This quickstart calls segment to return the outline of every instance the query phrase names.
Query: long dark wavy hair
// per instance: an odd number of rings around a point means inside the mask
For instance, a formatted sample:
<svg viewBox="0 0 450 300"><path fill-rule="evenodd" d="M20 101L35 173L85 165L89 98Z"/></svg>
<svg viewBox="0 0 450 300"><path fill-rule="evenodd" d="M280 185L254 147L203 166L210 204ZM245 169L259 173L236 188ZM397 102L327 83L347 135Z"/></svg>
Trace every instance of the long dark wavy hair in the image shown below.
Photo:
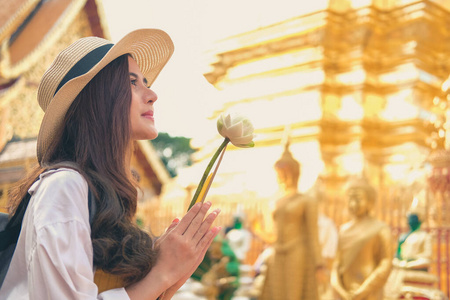
<svg viewBox="0 0 450 300"><path fill-rule="evenodd" d="M128 55L123 55L111 62L96 75L84 88L75 99L65 116L64 124L52 145L47 149L42 162L11 190L9 208L13 213L32 184L41 173L56 166L62 162L72 162L87 181L95 197L96 209L95 216L91 229L91 236L94 252L94 265L108 273L120 276L126 285L137 282L146 275L154 264L157 253L153 248L152 236L137 226L133 220L137 204L137 183L131 174L129 160L133 147L130 118L131 90L129 82Z"/></svg>

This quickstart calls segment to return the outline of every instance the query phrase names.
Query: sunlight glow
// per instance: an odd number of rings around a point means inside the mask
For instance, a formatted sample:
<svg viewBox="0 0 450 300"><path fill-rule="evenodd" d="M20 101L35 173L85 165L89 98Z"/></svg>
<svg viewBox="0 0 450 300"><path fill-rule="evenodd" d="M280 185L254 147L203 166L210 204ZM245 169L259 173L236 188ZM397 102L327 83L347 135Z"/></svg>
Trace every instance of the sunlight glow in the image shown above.
<svg viewBox="0 0 450 300"><path fill-rule="evenodd" d="M274 95L283 92L299 90L303 88L317 86L323 83L325 76L324 71L320 69L302 70L302 72L296 72L295 68L289 70L289 74L285 71L282 73L275 73L265 77L253 77L240 80L236 82L224 81L219 84L219 89L224 89L223 94L224 98L230 101L239 99L243 100L261 97L267 97L267 95Z"/></svg>
<svg viewBox="0 0 450 300"><path fill-rule="evenodd" d="M232 68L227 74L228 80L233 80L242 78L250 75L262 73L284 68L290 68L293 66L301 64L308 63L321 60L323 58L323 54L320 48L308 48L301 51L285 53L280 55L272 56L262 60L257 60L238 65Z"/></svg>
<svg viewBox="0 0 450 300"><path fill-rule="evenodd" d="M268 128L281 125L279 124L294 124L300 122L319 120L322 115L320 103L320 91L310 91L305 93L290 95L282 95L269 100L265 99L247 102L243 102L237 103L226 111L237 112L246 116L251 120L255 128Z"/></svg>
<svg viewBox="0 0 450 300"><path fill-rule="evenodd" d="M341 98L341 107L338 112L337 114L340 119L348 121L357 120L359 120L363 118L364 112L363 108L358 100L353 95L349 95Z"/></svg>
<svg viewBox="0 0 450 300"><path fill-rule="evenodd" d="M349 72L338 74L336 80L342 84L347 85L352 85L361 84L365 82L366 78L366 74L365 70L359 68L353 70Z"/></svg>
<svg viewBox="0 0 450 300"><path fill-rule="evenodd" d="M396 94L387 96L387 103L385 109L381 114L381 118L385 120L392 121L404 120L411 119L418 117L420 112L419 108L415 105L411 103L408 99L411 99L411 95L412 91L410 90L403 90Z"/></svg>
<svg viewBox="0 0 450 300"><path fill-rule="evenodd" d="M340 167L341 171L340 170L340 175L354 175L361 174L364 166L364 162L363 157L361 153L350 153L340 157L337 159L337 163Z"/></svg>
<svg viewBox="0 0 450 300"><path fill-rule="evenodd" d="M418 79L419 77L419 72L417 68L414 63L409 63L397 67L393 71L389 73L383 74L379 77L381 83L398 84L409 81Z"/></svg>

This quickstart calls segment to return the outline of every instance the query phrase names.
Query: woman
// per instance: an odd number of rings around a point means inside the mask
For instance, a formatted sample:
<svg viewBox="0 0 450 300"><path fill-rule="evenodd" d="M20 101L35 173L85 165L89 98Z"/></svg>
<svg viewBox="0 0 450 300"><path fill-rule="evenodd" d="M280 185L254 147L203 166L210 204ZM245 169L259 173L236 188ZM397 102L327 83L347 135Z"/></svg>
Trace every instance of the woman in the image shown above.
<svg viewBox="0 0 450 300"><path fill-rule="evenodd" d="M127 35L115 45L106 40L94 37L82 38L61 52L44 75L38 89L38 102L45 112L37 142L38 167L19 184L12 193L11 211L15 210L27 191L31 196L16 249L0 293L1 299L169 299L190 276L202 260L207 249L221 228L211 226L220 210L207 214L211 203L197 204L180 220L175 219L164 234L156 240L138 228L133 221L137 200L137 186L130 170L130 162L134 140L155 138L157 134L154 122L154 105L157 95L149 88L173 52L173 43L165 32L153 29L141 29ZM121 287L99 293L94 278L94 269L120 280ZM87 207L89 190L95 200L95 211ZM88 220L91 212L94 216L93 221Z"/></svg>

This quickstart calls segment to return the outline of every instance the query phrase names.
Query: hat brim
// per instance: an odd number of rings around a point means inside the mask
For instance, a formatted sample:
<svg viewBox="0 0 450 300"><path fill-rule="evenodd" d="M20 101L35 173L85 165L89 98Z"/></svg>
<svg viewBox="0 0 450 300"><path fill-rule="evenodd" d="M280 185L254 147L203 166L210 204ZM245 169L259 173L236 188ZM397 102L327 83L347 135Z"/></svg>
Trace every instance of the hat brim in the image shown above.
<svg viewBox="0 0 450 300"><path fill-rule="evenodd" d="M150 86L157 77L170 58L174 50L173 42L167 33L158 29L139 29L128 34L115 44L98 63L87 72L80 76L73 78L62 86L54 96L46 110L41 125L37 140L37 157L40 164L45 157L45 151L54 140L60 129L67 111L76 97L95 75L113 60L124 54L130 54L140 67L142 73L146 78Z"/></svg>

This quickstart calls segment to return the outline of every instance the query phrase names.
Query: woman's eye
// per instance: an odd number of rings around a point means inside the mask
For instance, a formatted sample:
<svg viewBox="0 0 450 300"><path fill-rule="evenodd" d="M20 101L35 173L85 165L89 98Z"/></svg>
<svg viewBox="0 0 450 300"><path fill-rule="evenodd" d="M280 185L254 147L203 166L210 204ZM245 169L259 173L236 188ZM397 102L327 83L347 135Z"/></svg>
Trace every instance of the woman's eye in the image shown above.
<svg viewBox="0 0 450 300"><path fill-rule="evenodd" d="M137 86L137 80L135 79L133 79L130 81L132 85Z"/></svg>

